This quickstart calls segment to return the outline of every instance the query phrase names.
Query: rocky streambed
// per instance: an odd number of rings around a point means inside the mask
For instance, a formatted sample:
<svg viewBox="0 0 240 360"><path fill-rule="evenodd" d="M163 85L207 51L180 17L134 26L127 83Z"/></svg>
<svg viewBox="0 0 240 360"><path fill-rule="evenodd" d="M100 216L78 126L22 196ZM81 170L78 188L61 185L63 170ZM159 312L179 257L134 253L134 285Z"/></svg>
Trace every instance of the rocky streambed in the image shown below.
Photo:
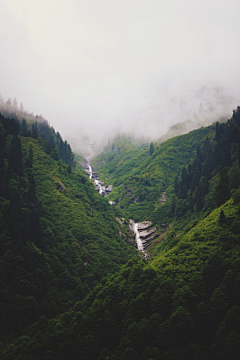
<svg viewBox="0 0 240 360"><path fill-rule="evenodd" d="M149 246L150 241L154 239L159 235L156 231L156 228L152 226L152 221L144 221L139 223L135 223L132 219L130 222L129 226L130 230L135 237L137 247L139 251L145 254L145 257L149 257L146 251L148 244Z"/></svg>
<svg viewBox="0 0 240 360"><path fill-rule="evenodd" d="M139 251L139 252L143 254L146 259L148 259L149 255L146 250L149 243L159 235L156 231L156 228L152 226L152 221L143 221L139 223L135 223L134 220L130 220L129 229L135 239L135 245ZM113 185L105 186L104 182L99 179L98 174L93 168L91 164L91 160L94 155L91 145L89 145L89 154L86 158L86 163L79 163L85 170L88 174L89 178L93 180L95 185L95 189L101 194L106 196L113 190ZM117 205L113 202L109 201L109 203ZM118 222L120 220L117 218ZM123 223L120 221L121 225Z"/></svg>
<svg viewBox="0 0 240 360"><path fill-rule="evenodd" d="M91 179L94 181L95 189L101 194L105 196L109 196L107 195L112 191L113 187L113 185L111 185L105 186L104 182L99 179L98 174L93 168L91 164L94 153L90 144L89 146L89 154L86 158L86 163L79 162L79 163L84 169L87 173L90 179ZM111 204L115 204L114 202L110 202Z"/></svg>

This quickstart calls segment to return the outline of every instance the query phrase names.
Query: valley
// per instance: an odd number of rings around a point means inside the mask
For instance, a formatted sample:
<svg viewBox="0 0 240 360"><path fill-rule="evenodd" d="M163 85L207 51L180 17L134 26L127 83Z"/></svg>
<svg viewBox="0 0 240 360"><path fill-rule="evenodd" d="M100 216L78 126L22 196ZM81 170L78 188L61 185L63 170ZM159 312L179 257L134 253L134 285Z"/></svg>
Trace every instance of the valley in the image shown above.
<svg viewBox="0 0 240 360"><path fill-rule="evenodd" d="M110 360L207 359L237 359L239 352L239 338L240 304L239 300L240 224L240 110L238 106L230 119L177 136L162 142L144 143L129 136L118 135L108 143L100 154L95 155L93 145L88 146L88 157L73 154L70 145L46 123L32 123L1 115L0 120L0 220L1 306L0 349L1 359L51 360L84 359Z"/></svg>

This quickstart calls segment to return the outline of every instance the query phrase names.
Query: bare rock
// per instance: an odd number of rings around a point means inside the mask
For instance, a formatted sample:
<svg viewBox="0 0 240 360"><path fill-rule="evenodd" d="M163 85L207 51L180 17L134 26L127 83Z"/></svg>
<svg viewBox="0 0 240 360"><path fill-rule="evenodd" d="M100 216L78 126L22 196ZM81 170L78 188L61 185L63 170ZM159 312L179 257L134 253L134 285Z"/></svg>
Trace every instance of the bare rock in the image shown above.
<svg viewBox="0 0 240 360"><path fill-rule="evenodd" d="M160 199L159 200L163 205L166 201L168 197L167 198L166 192L163 192Z"/></svg>
<svg viewBox="0 0 240 360"><path fill-rule="evenodd" d="M138 223L138 230L140 231L148 228L152 225L152 221L144 221L140 223Z"/></svg>
<svg viewBox="0 0 240 360"><path fill-rule="evenodd" d="M144 244L146 244L154 239L160 235L157 233L152 233L151 235L143 239L142 242Z"/></svg>
<svg viewBox="0 0 240 360"><path fill-rule="evenodd" d="M154 226L153 228L145 229L147 230L139 231L140 239L141 238L145 238L156 232L156 228ZM139 228L137 229L139 230Z"/></svg>
<svg viewBox="0 0 240 360"><path fill-rule="evenodd" d="M130 202L133 204L133 203L137 203L139 199L139 195L137 195L133 200L132 198Z"/></svg>

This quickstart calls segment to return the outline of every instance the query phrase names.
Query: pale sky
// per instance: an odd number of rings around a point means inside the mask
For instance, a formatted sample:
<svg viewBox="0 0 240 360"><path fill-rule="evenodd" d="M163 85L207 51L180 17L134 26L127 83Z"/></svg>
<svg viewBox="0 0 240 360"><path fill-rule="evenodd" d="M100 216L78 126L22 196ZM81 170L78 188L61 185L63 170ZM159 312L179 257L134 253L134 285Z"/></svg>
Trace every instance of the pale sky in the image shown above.
<svg viewBox="0 0 240 360"><path fill-rule="evenodd" d="M112 131L136 131L138 135L152 136L158 138L166 132L170 126L177 122L195 119L205 120L207 124L223 115L230 117L233 108L240 104L240 0L234 0L69 0L0 0L0 93L5 100L16 97L29 112L43 115L70 143L76 149L80 137L89 134L95 140Z"/></svg>

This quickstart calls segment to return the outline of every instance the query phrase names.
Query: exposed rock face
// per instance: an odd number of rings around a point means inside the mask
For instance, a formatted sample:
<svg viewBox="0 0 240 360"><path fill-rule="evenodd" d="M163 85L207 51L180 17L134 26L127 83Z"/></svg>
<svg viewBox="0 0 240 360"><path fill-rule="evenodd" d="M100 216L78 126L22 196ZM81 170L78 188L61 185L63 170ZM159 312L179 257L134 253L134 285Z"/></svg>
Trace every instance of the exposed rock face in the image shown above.
<svg viewBox="0 0 240 360"><path fill-rule="evenodd" d="M121 218L121 219L117 217L115 217L118 222L122 225L123 225L125 220L123 219L125 218Z"/></svg>
<svg viewBox="0 0 240 360"><path fill-rule="evenodd" d="M155 233L156 229L154 226L153 228L151 228L141 231L139 231L140 235L141 238L145 238L149 236L154 233Z"/></svg>
<svg viewBox="0 0 240 360"><path fill-rule="evenodd" d="M110 193L112 191L113 187L113 185L109 185L109 186L105 188L105 192Z"/></svg>
<svg viewBox="0 0 240 360"><path fill-rule="evenodd" d="M168 197L167 198L166 192L163 192L160 199L159 200L163 205L166 201Z"/></svg>
<svg viewBox="0 0 240 360"><path fill-rule="evenodd" d="M85 163L79 162L79 163L84 169L87 172L90 179L94 180L95 188L96 191L100 192L100 194L102 194L106 197L112 190L113 189L113 185L110 185L106 187L104 186L104 182L100 180L99 181L98 173L95 171L94 170L90 164L90 161L86 160L89 162ZM114 202L110 203L116 205L116 203Z"/></svg>
<svg viewBox="0 0 240 360"><path fill-rule="evenodd" d="M151 241L157 237L158 236L160 235L154 232L153 234L148 237L144 239L142 239L142 241L144 248L148 246L150 241Z"/></svg>
<svg viewBox="0 0 240 360"><path fill-rule="evenodd" d="M98 175L97 177L98 173L97 172L93 171L92 172L92 179L98 179Z"/></svg>
<svg viewBox="0 0 240 360"><path fill-rule="evenodd" d="M134 235L134 222L131 218L130 221L129 228L133 235Z"/></svg>
<svg viewBox="0 0 240 360"><path fill-rule="evenodd" d="M151 240L155 239L155 238L160 235L156 232L156 228L154 227L152 227L152 221L145 221L138 223L138 230L141 242L142 242L143 248L145 251ZM133 220L130 220L130 224L129 225L130 230L134 235L134 226L135 224Z"/></svg>
<svg viewBox="0 0 240 360"><path fill-rule="evenodd" d="M137 195L133 200L132 198L130 202L133 203L137 203L139 199L139 195Z"/></svg>
<svg viewBox="0 0 240 360"><path fill-rule="evenodd" d="M138 230L140 231L148 228L152 225L152 221L144 221L140 223L138 223Z"/></svg>

